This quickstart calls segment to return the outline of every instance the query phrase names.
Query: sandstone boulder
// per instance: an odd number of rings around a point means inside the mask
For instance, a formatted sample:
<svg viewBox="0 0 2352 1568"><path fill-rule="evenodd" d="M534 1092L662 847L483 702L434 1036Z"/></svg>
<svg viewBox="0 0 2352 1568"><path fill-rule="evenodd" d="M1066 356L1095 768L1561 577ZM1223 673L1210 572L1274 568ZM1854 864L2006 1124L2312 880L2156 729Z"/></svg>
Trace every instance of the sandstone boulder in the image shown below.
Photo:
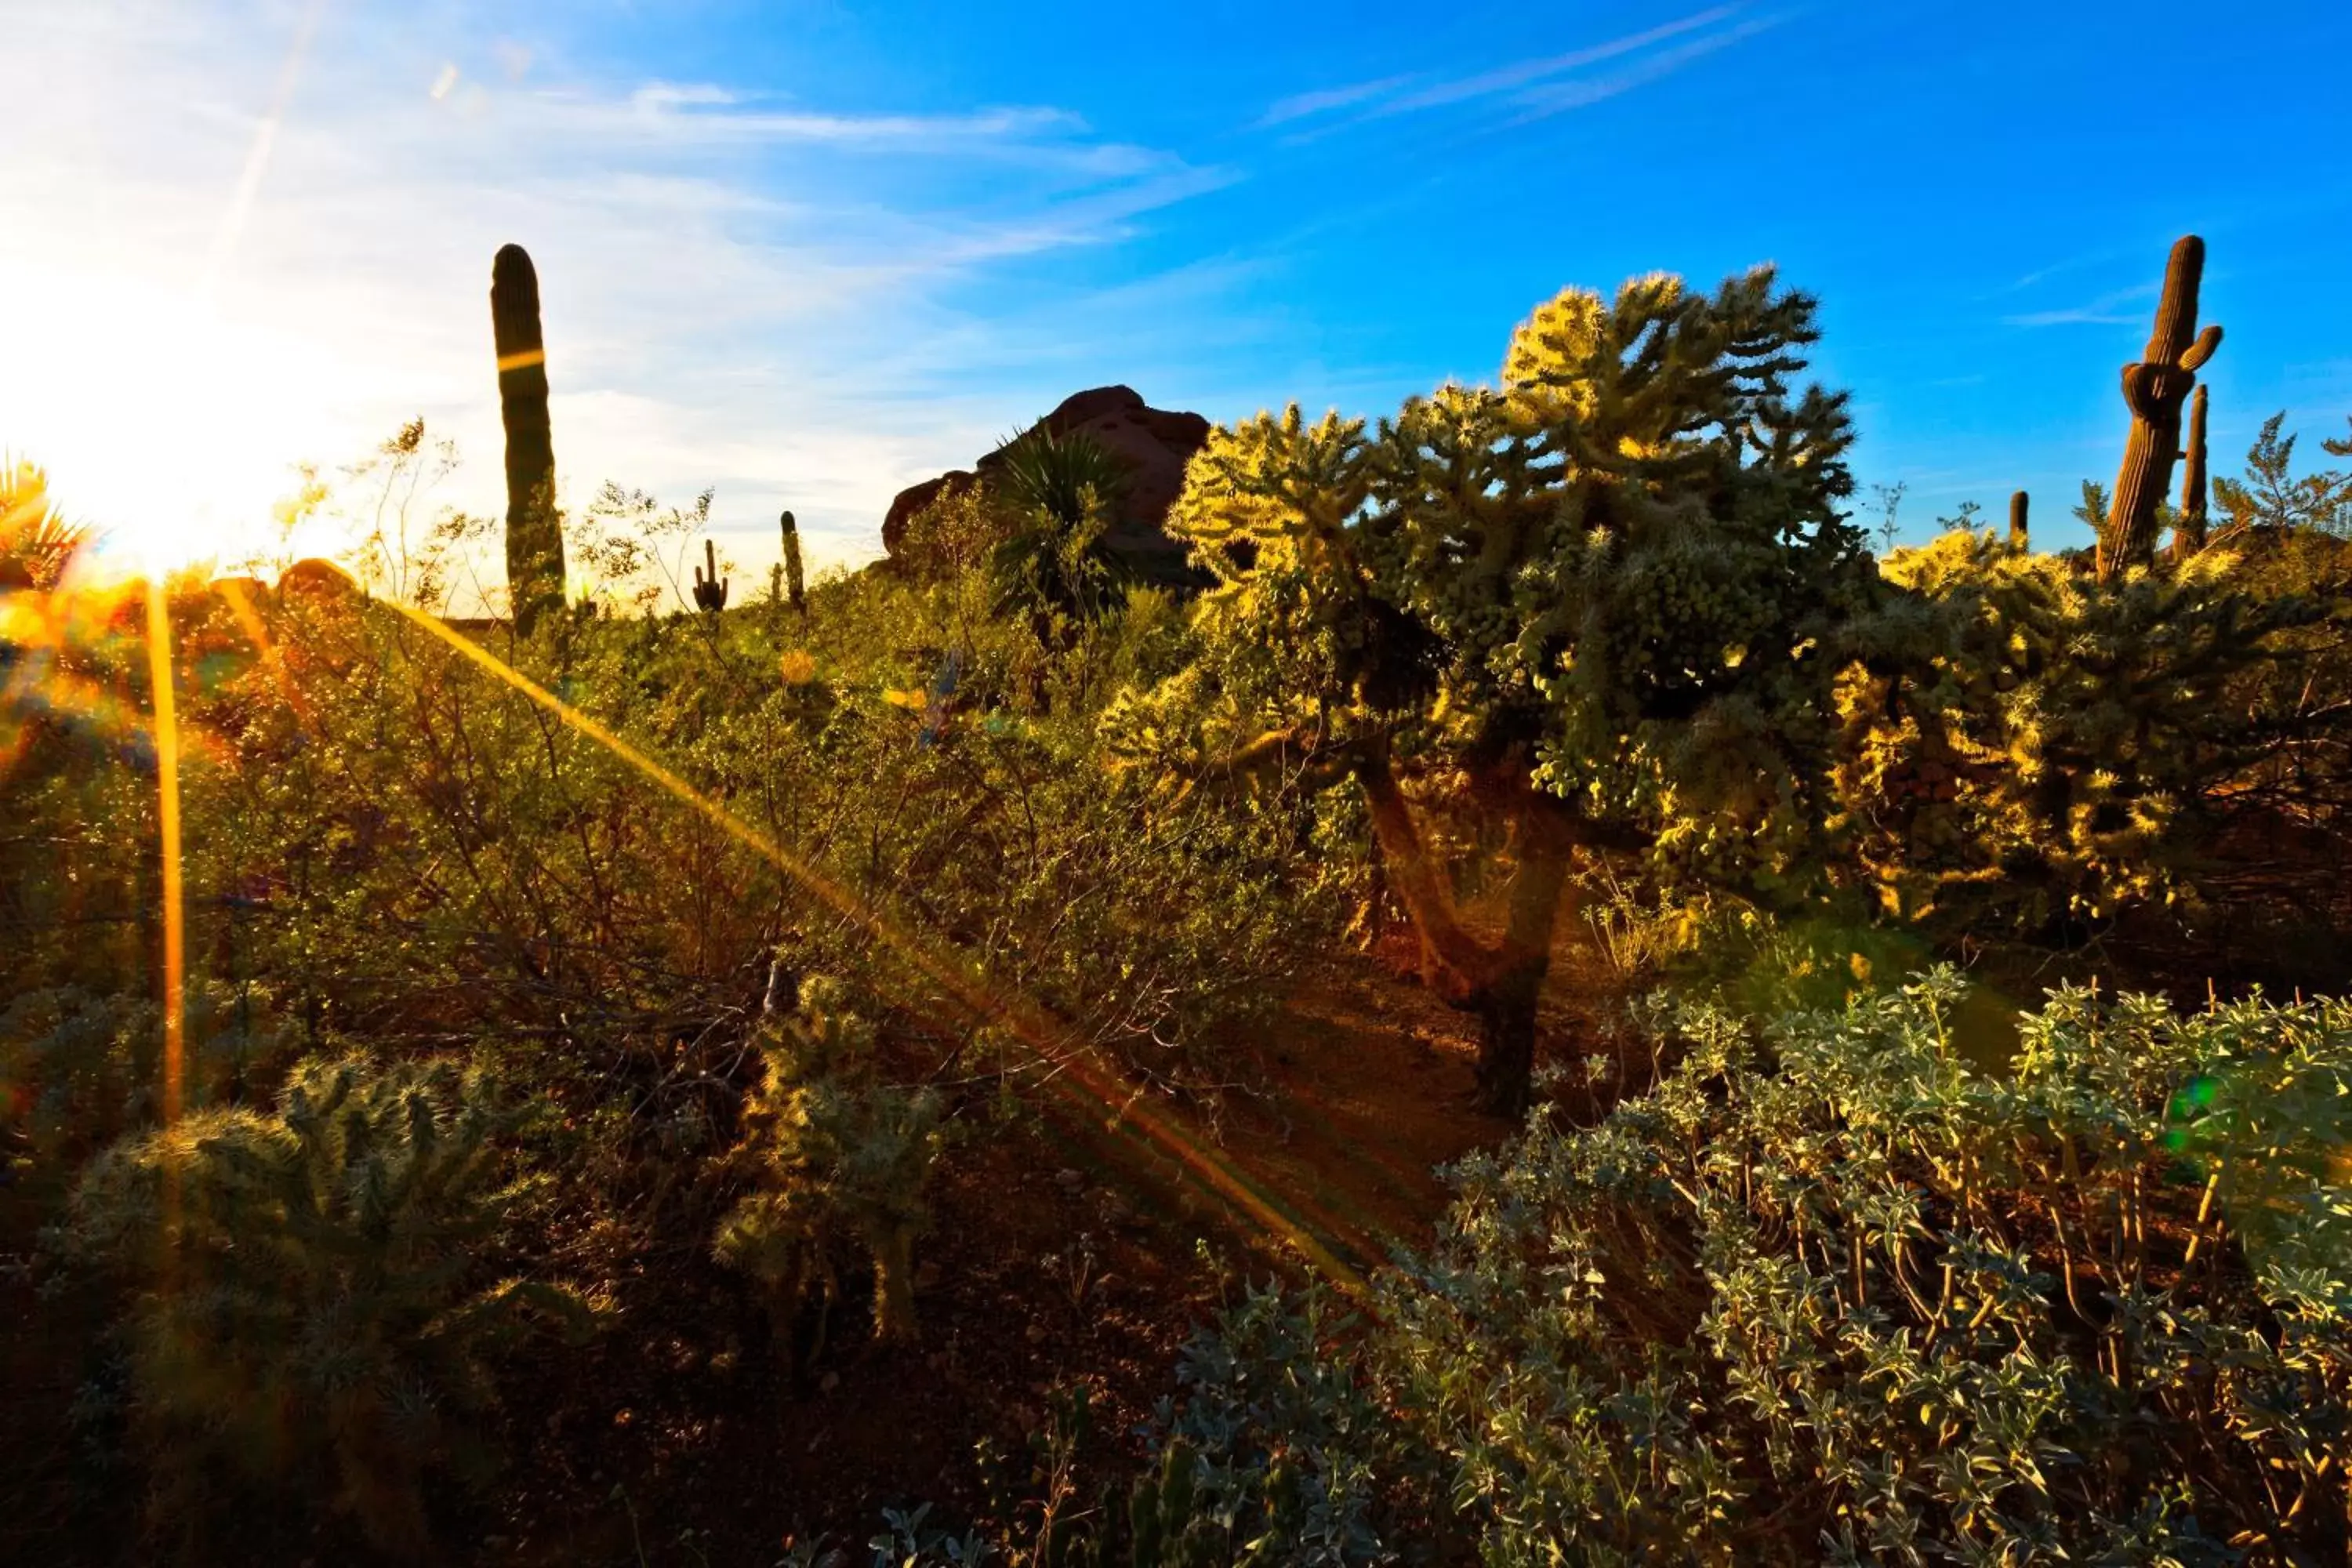
<svg viewBox="0 0 2352 1568"><path fill-rule="evenodd" d="M1165 584L1195 584L1201 579L1186 561L1186 548L1166 532L1166 519L1181 489L1186 465L1209 437L1210 422L1199 414L1150 408L1131 387L1114 385L1083 391L1069 397L1038 423L1058 437L1084 431L1125 461L1128 479L1106 543L1142 581ZM896 557L909 520L939 494L975 482L1003 460L997 452L981 457L971 469L955 469L902 490L893 501L882 527L885 550Z"/></svg>

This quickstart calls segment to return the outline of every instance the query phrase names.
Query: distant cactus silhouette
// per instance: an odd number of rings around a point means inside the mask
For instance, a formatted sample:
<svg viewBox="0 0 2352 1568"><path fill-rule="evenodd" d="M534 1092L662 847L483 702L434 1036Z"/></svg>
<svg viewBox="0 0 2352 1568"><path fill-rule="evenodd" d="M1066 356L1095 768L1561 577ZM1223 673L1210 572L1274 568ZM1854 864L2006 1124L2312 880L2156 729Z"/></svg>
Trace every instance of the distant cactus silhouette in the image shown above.
<svg viewBox="0 0 2352 1568"><path fill-rule="evenodd" d="M706 540L706 567L696 567L693 597L698 608L705 612L715 614L724 609L729 595L730 580L720 577L715 557L715 543Z"/></svg>
<svg viewBox="0 0 2352 1568"><path fill-rule="evenodd" d="M793 513L787 509L781 515L780 522L782 541L782 565L789 600L795 612L806 616L806 605L800 542Z"/></svg>
<svg viewBox="0 0 2352 1568"><path fill-rule="evenodd" d="M566 587L563 546L555 501L555 471L538 284L531 259L519 245L501 247L494 259L491 302L504 429L507 488L506 556L514 624L518 634L528 637L541 612L562 605Z"/></svg>
<svg viewBox="0 0 2352 1568"><path fill-rule="evenodd" d="M2176 556L2185 557L2204 548L2207 538L2208 492L2208 460L2207 443L2208 388L2200 384L2195 388L2190 405L2188 437L2183 450L2184 468L2180 508L2175 526L2174 549Z"/></svg>
<svg viewBox="0 0 2352 1568"><path fill-rule="evenodd" d="M2029 505L2029 493L2021 489L2014 492L2011 500L2008 540L2011 548L2021 552L2030 550Z"/></svg>
<svg viewBox="0 0 2352 1568"><path fill-rule="evenodd" d="M2197 328L2199 293L2204 259L2204 241L2190 234L2173 247L2154 330L2141 361L2124 366L2121 384L2133 420L2105 527L2100 532L2096 554L2097 574L2102 582L2152 560L2158 510L2169 489L2172 467L2181 449L2181 410L2200 369L2213 356L2223 336L2220 325Z"/></svg>

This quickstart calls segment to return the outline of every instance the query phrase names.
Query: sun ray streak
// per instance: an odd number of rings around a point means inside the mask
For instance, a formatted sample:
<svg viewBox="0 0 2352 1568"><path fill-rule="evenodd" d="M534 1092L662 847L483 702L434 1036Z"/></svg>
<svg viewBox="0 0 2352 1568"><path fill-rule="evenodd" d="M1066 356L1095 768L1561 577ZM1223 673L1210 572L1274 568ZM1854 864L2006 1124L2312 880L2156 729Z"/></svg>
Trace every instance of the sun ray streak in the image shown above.
<svg viewBox="0 0 2352 1568"><path fill-rule="evenodd" d="M1140 1090L1118 1082L1076 1053L1062 1047L1044 1010L1019 994L1007 995L961 953L942 951L891 922L884 912L843 888L659 762L422 609L388 600L378 600L579 733L593 741L844 916L897 951L983 1023L1002 1026L1050 1065L1044 1085L1084 1115L1103 1118L1107 1132L1129 1131L1176 1162L1181 1171L1208 1187L1340 1288L1354 1295L1365 1291L1363 1277L1236 1166L1142 1099Z"/></svg>
<svg viewBox="0 0 2352 1568"><path fill-rule="evenodd" d="M157 785L163 930L162 984L163 1045L160 1110L166 1132L177 1126L182 1110L184 1035L184 981L185 939L177 708L168 591L162 571L151 571L147 579L147 644ZM176 1159L165 1160L162 1175L163 1285L167 1292L176 1287L177 1265L173 1248L181 1205L180 1173Z"/></svg>
<svg viewBox="0 0 2352 1568"><path fill-rule="evenodd" d="M166 587L158 573L148 579L147 626L154 755L157 776L163 942L162 978L164 1038L161 1112L166 1128L177 1123L183 1103L185 939L178 731L172 635Z"/></svg>

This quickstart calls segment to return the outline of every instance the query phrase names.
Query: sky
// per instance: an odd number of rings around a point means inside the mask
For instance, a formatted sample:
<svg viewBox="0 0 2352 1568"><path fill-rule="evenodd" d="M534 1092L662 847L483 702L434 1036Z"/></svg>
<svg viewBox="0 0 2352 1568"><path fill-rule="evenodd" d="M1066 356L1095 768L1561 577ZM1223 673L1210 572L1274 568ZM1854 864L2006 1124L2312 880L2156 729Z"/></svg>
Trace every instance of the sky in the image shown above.
<svg viewBox="0 0 2352 1568"><path fill-rule="evenodd" d="M1853 394L1863 485L1903 483L1902 532L1920 538L1969 499L1997 513L2018 487L2034 494L2038 541L2079 543L2066 513L2084 478L2111 479L2126 426L2116 372L2141 350L2168 245L2191 230L2210 242L2204 311L2228 336L2209 371L2216 471L2229 472L2264 416L2284 408L2310 454L2352 411L2352 5L1853 0L1183 6L495 0L0 0L12 69L0 146L0 447L44 464L64 509L103 528L117 557L234 560L258 548L301 460L333 474L415 416L462 453L434 504L503 510L487 289L494 250L520 242L540 269L562 499L578 508L608 479L683 503L708 485L719 547L756 583L777 554L775 513L791 506L818 565L869 560L895 491L976 456L1076 389L1116 382L1224 423L1289 402L1373 417L1449 379L1492 382L1512 327L1558 289L1666 269L1704 283L1766 259L1822 303L1815 374Z"/></svg>

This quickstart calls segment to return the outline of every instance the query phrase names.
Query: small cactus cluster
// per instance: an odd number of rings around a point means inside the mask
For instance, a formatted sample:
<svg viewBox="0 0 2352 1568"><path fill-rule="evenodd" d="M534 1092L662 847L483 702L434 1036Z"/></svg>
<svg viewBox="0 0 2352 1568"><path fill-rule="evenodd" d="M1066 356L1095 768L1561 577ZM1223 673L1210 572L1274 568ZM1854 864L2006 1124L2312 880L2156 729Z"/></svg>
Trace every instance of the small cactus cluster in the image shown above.
<svg viewBox="0 0 2352 1568"><path fill-rule="evenodd" d="M730 580L720 576L715 556L715 543L706 540L706 566L696 568L693 598L699 610L714 615L723 610L728 600Z"/></svg>
<svg viewBox="0 0 2352 1568"><path fill-rule="evenodd" d="M2219 324L2198 329L2198 303L2204 258L2204 241L2193 235L2183 237L2173 247L2153 332L2141 360L2124 366L2121 386L2133 420L2112 503L2098 539L2095 571L2102 582L2152 561L2160 505L2168 491L2173 463L2182 455L2181 415L2199 370L2210 360L2223 338ZM2201 447L2201 422L2192 432L2192 443ZM2201 457L2190 459L2201 477Z"/></svg>

